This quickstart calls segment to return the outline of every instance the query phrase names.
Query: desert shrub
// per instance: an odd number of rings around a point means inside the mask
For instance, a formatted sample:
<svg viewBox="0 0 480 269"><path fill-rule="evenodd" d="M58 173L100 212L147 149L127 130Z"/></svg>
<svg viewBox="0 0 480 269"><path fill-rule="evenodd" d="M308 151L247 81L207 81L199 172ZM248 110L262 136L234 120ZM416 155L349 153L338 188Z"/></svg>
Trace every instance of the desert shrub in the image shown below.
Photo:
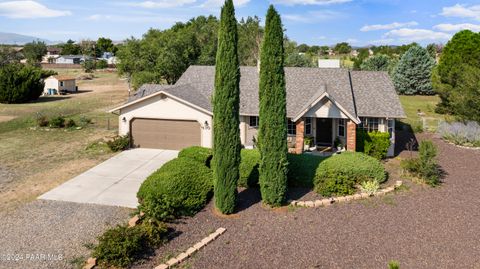
<svg viewBox="0 0 480 269"><path fill-rule="evenodd" d="M80 115L79 122L81 126L85 126L92 123L92 119L87 117L83 115L81 117Z"/></svg>
<svg viewBox="0 0 480 269"><path fill-rule="evenodd" d="M77 126L76 122L72 119L70 119L66 121L65 126L67 128L72 128L77 127Z"/></svg>
<svg viewBox="0 0 480 269"><path fill-rule="evenodd" d="M95 61L91 60L85 60L82 64L82 66L84 70L85 73L90 73L95 72L93 71L97 68L96 65Z"/></svg>
<svg viewBox="0 0 480 269"><path fill-rule="evenodd" d="M108 62L106 60L102 59L102 60L97 61L96 66L97 69L103 69L108 68Z"/></svg>
<svg viewBox="0 0 480 269"><path fill-rule="evenodd" d="M193 146L181 150L178 155L179 158L189 158L198 161L202 163L208 167L210 167L210 163L213 156L213 153L211 149L198 146Z"/></svg>
<svg viewBox="0 0 480 269"><path fill-rule="evenodd" d="M157 222L146 222L133 227L129 227L125 225L119 225L106 231L105 233L98 238L99 243L94 249L93 256L97 258L99 263L109 266L124 267L129 265L137 259L142 257L145 253L151 251L163 242L167 231L165 224Z"/></svg>
<svg viewBox="0 0 480 269"><path fill-rule="evenodd" d="M380 187L380 184L375 180L371 180L369 181L365 181L361 183L360 188L362 192L371 195L375 194Z"/></svg>
<svg viewBox="0 0 480 269"><path fill-rule="evenodd" d="M40 127L47 127L49 124L49 122L46 116L38 116L36 122L37 120L37 125Z"/></svg>
<svg viewBox="0 0 480 269"><path fill-rule="evenodd" d="M299 155L293 154L288 154L288 163L289 161L287 178L289 187L299 187L312 188L315 176L316 171L319 165L325 158L318 156L306 154Z"/></svg>
<svg viewBox="0 0 480 269"><path fill-rule="evenodd" d="M390 134L387 132L368 132L359 129L357 132L357 151L362 152L379 160L387 158L387 153L390 146Z"/></svg>
<svg viewBox="0 0 480 269"><path fill-rule="evenodd" d="M62 116L58 116L53 118L52 118L49 123L49 126L53 128L61 128L65 127L65 118Z"/></svg>
<svg viewBox="0 0 480 269"><path fill-rule="evenodd" d="M109 148L114 152L122 151L128 149L130 145L130 139L129 135L124 135L126 136L115 136L113 139L106 142Z"/></svg>
<svg viewBox="0 0 480 269"><path fill-rule="evenodd" d="M259 173L258 169L260 160L260 154L258 150L250 149L241 149L241 160L239 168L240 176L238 182L238 186L243 187L250 187L257 186L259 178Z"/></svg>
<svg viewBox="0 0 480 269"><path fill-rule="evenodd" d="M430 140L420 141L419 148L419 157L402 160L401 165L404 170L410 174L422 180L427 184L432 186L436 186L440 183L441 171L436 159L437 153L437 148Z"/></svg>
<svg viewBox="0 0 480 269"><path fill-rule="evenodd" d="M138 209L142 211L149 217L159 221L170 220L183 216L191 216L203 209L211 196L213 188L213 182L211 170L201 163L190 158L177 158L165 164L158 170L148 177L141 186L137 194L140 204Z"/></svg>
<svg viewBox="0 0 480 269"><path fill-rule="evenodd" d="M314 185L315 191L323 195L330 194L347 194L354 191L354 185L366 181L374 180L382 184L386 179L386 173L381 163L376 159L361 153L346 152L341 154L333 156L321 162L316 171ZM337 188L331 186L333 184L338 184Z"/></svg>
<svg viewBox="0 0 480 269"><path fill-rule="evenodd" d="M480 125L476 122L471 121L466 123L456 122L451 123L445 122L440 123L437 131L442 138L455 144L460 145L474 147L480 147Z"/></svg>

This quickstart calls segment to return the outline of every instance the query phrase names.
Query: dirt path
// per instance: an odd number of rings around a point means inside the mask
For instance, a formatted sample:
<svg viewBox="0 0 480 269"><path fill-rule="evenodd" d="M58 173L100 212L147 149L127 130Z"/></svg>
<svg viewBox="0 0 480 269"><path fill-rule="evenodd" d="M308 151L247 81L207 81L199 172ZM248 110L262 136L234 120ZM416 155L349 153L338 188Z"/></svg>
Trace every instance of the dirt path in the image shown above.
<svg viewBox="0 0 480 269"><path fill-rule="evenodd" d="M355 268L386 268L389 261L398 260L403 268L480 268L480 169L480 152L456 147L434 139L439 148L440 153L439 162L447 174L442 186L435 189L414 185L407 191L372 200L317 209L267 210L256 200L242 198L240 202L246 209L234 217L227 219L217 217L212 212L212 203L201 213L176 225L179 235L167 245L157 251L157 255L151 261L135 268L151 268L160 263L165 256L179 253L218 227L225 227L228 231L216 241L198 253L180 268Z"/></svg>

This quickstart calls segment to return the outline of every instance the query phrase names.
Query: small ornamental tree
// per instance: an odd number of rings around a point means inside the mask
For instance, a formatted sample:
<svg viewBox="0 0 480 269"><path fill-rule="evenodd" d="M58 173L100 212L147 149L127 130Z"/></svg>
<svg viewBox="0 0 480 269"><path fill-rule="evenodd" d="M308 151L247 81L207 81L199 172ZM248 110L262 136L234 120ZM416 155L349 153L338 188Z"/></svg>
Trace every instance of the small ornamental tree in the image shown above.
<svg viewBox="0 0 480 269"><path fill-rule="evenodd" d="M419 46L412 46L401 58L395 70L393 77L393 81L398 93L408 95L420 94L421 95L431 95L435 93L433 89L431 80L432 70L435 65L435 60L430 55L427 50Z"/></svg>
<svg viewBox="0 0 480 269"><path fill-rule="evenodd" d="M270 6L266 18L265 33L261 51L260 73L259 96L260 106L259 121L259 131L258 138L261 157L259 168L260 177L259 178L262 198L265 203L274 206L280 206L285 200L287 188L287 168L288 164L287 157L288 147L287 149L286 110L286 95L284 65L283 31L280 16L272 5Z"/></svg>
<svg viewBox="0 0 480 269"><path fill-rule="evenodd" d="M216 59L215 82L215 90L213 98L214 138L213 155L212 166L214 174L214 186L215 204L218 210L225 214L233 213L236 204L237 184L239 176L240 154L241 146L239 128L239 85L240 75L239 62L237 50L238 38L234 7L232 0L226 0L221 12L221 17L218 35L218 47Z"/></svg>
<svg viewBox="0 0 480 269"><path fill-rule="evenodd" d="M390 63L390 59L391 58L386 55L381 54L370 57L365 60L364 60L360 67L362 69L360 70L369 71L388 71L389 69Z"/></svg>

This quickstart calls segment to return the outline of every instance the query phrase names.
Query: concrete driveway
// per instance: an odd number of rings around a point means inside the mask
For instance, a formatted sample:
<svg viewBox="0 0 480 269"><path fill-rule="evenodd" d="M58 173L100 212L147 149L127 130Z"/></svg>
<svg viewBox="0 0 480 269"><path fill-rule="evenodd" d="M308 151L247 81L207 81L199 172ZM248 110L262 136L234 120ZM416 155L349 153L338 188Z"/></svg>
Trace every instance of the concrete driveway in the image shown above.
<svg viewBox="0 0 480 269"><path fill-rule="evenodd" d="M132 149L121 153L76 177L40 196L39 199L95 204L136 208L138 204L136 194L142 182L152 173L158 169L165 163L177 157L179 151L167 150L145 149Z"/></svg>

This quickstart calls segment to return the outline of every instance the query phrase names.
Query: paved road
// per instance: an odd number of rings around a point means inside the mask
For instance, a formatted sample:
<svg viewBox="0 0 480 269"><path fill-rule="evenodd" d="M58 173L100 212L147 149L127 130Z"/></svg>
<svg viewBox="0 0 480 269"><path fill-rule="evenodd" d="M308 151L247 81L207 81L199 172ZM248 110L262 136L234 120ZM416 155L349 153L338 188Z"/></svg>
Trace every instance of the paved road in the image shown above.
<svg viewBox="0 0 480 269"><path fill-rule="evenodd" d="M138 204L136 194L142 182L152 173L158 169L165 163L178 156L178 151L168 150L144 149L139 148L126 151L119 154L52 190L40 196L38 199L64 201L82 203L95 204L136 208Z"/></svg>

